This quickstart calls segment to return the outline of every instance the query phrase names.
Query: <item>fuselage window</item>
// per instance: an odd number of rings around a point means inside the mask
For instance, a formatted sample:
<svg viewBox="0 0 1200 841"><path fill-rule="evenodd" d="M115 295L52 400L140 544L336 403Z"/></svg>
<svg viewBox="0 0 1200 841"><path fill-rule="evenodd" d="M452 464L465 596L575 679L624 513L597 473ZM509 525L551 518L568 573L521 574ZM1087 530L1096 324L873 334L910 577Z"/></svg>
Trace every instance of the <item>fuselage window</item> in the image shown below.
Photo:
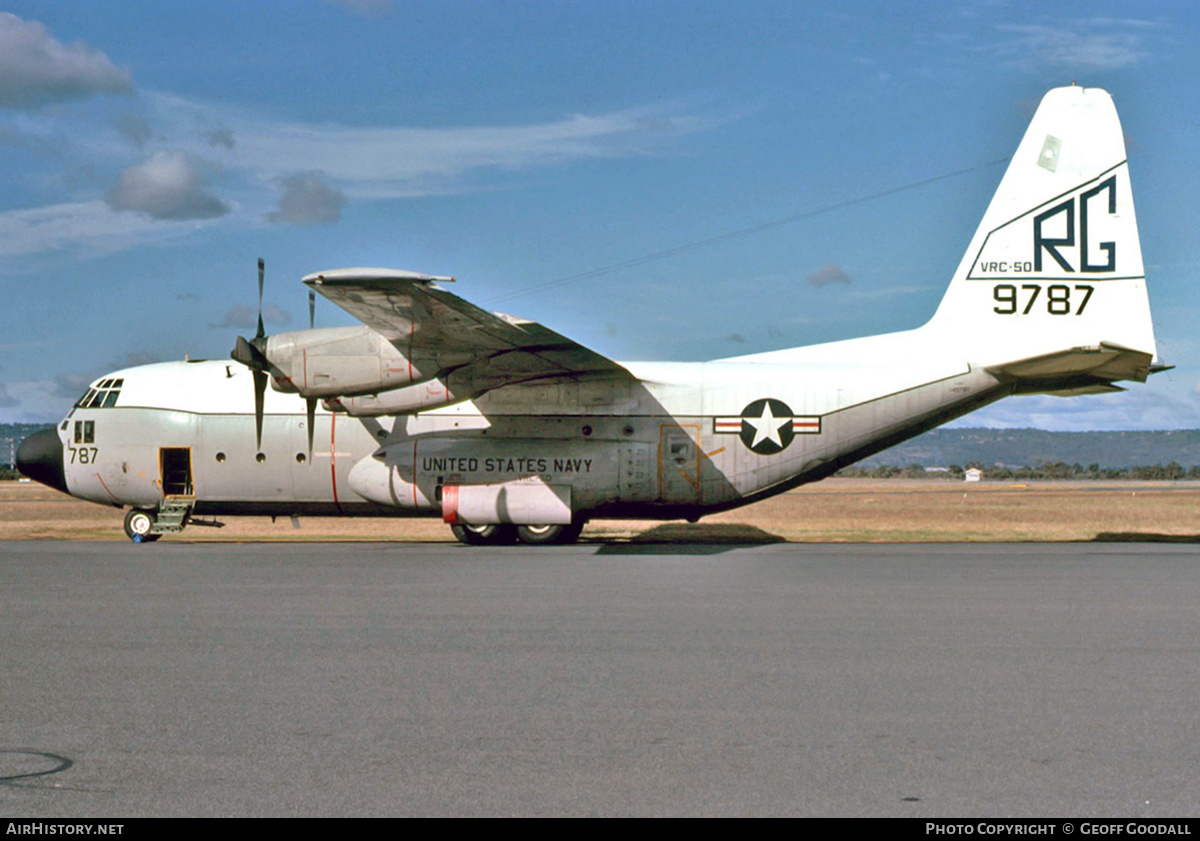
<svg viewBox="0 0 1200 841"><path fill-rule="evenodd" d="M74 421L74 444L89 444L94 443L95 433L94 421L90 420L86 421Z"/></svg>

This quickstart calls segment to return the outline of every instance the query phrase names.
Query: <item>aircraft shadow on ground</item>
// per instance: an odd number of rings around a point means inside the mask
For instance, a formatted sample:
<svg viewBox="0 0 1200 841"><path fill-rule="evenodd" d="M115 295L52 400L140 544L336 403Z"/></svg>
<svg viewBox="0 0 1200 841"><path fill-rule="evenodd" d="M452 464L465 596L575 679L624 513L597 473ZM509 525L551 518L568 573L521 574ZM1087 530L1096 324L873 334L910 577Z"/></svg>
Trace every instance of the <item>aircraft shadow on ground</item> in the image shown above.
<svg viewBox="0 0 1200 841"><path fill-rule="evenodd" d="M1200 535L1148 533L1136 532L1100 532L1093 538L1093 542L1147 542L1170 543L1200 543Z"/></svg>
<svg viewBox="0 0 1200 841"><path fill-rule="evenodd" d="M717 554L743 547L786 542L785 538L772 534L754 526L738 524L690 524L666 523L652 528L628 540L598 540L602 545L597 555L668 555L689 554L702 555Z"/></svg>

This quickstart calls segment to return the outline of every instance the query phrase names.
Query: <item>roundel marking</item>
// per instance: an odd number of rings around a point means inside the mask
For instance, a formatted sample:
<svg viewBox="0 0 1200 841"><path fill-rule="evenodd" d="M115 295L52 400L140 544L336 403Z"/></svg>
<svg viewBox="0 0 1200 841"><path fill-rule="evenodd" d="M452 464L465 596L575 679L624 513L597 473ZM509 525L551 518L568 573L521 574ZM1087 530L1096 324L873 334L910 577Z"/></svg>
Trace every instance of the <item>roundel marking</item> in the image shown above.
<svg viewBox="0 0 1200 841"><path fill-rule="evenodd" d="M747 448L760 455L768 455L777 453L787 448L795 437L792 410L784 402L771 398L764 398L753 401L744 408L741 414L742 420L740 438Z"/></svg>

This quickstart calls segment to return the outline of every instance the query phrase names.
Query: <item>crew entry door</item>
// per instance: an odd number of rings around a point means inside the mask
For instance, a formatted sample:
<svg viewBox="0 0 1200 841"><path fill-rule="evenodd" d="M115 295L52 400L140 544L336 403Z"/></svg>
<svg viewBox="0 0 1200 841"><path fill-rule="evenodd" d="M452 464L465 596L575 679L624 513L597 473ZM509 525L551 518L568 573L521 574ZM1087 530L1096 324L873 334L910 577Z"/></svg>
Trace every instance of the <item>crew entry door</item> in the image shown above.
<svg viewBox="0 0 1200 841"><path fill-rule="evenodd" d="M160 471L162 491L164 498L179 497L195 497L192 474L191 447L162 447L160 451Z"/></svg>

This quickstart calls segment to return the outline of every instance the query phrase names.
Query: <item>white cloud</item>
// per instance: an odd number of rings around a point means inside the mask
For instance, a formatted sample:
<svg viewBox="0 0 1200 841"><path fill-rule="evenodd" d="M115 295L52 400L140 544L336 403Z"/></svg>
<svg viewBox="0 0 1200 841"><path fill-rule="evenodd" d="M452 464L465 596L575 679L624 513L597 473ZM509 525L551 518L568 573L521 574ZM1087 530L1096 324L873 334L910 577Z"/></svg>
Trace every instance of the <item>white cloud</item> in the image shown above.
<svg viewBox="0 0 1200 841"><path fill-rule="evenodd" d="M111 120L112 126L121 136L139 149L143 148L148 140L153 136L153 132L143 117L136 113L127 111L114 116Z"/></svg>
<svg viewBox="0 0 1200 841"><path fill-rule="evenodd" d="M80 393L72 394L69 398L59 396L54 381L27 381L8 382L7 391L11 402L0 407L0 423L41 422L56 422L64 416Z"/></svg>
<svg viewBox="0 0 1200 841"><path fill-rule="evenodd" d="M252 306L239 304L234 306L228 310L219 322L209 324L209 328L257 329L257 312ZM291 323L291 315L274 304L267 303L263 306L262 315L265 324L286 325Z"/></svg>
<svg viewBox="0 0 1200 841"><path fill-rule="evenodd" d="M219 156L223 167L248 173L266 184L300 173L321 171L326 183L353 197L391 198L462 193L462 179L484 171L512 171L568 164L574 161L650 154L662 142L709 128L714 122L692 116L676 116L657 109L639 109L596 115L575 115L555 121L521 126L483 126L450 128L364 127L267 121L255 114L151 92L144 97L155 106L160 118L176 125L173 137L193 136L197 156L213 151L209 145L189 130L198 120L219 123L237 143Z"/></svg>
<svg viewBox="0 0 1200 841"><path fill-rule="evenodd" d="M207 219L230 213L230 207L206 191L202 178L190 158L183 152L160 151L141 164L131 166L122 172L116 184L105 196L105 201L116 210L137 211L146 213L155 219L170 220Z"/></svg>
<svg viewBox="0 0 1200 841"><path fill-rule="evenodd" d="M95 379L95 375L91 373L65 372L56 375L53 381L54 386L53 393L56 397L75 399L83 395L91 382Z"/></svg>
<svg viewBox="0 0 1200 841"><path fill-rule="evenodd" d="M277 183L284 188L277 210L267 214L267 219L272 222L303 226L333 224L340 220L345 198L341 193L324 183L318 173L308 172L293 175L278 179Z"/></svg>
<svg viewBox="0 0 1200 841"><path fill-rule="evenodd" d="M209 145L215 147L219 146L231 151L236 146L236 139L232 131L224 127L216 127L218 128L200 130L198 133Z"/></svg>
<svg viewBox="0 0 1200 841"><path fill-rule="evenodd" d="M120 172L104 201L80 201L0 211L0 255L11 259L0 267L0 275L27 270L32 256L66 250L90 250L104 253L176 239L199 226L225 222L248 227L264 220L294 224L320 224L334 221L345 199L382 200L431 195L456 195L495 187L487 173L525 171L584 160L651 154L673 139L711 127L718 120L647 108L519 126L445 128L361 127L271 121L256 112L144 91L139 94L138 111L119 116L100 131L76 113L66 115L50 110L22 112L11 126L0 128L0 141L50 143L88 153L77 165L89 172ZM224 197L205 184L202 165L210 160L220 166ZM172 144L131 165L131 145Z"/></svg>
<svg viewBox="0 0 1200 841"><path fill-rule="evenodd" d="M82 42L66 45L54 38L40 22L24 20L7 12L0 14L0 108L34 108L51 103L83 98L96 93L123 93L131 90L130 71L116 68L106 55Z"/></svg>
<svg viewBox="0 0 1200 841"><path fill-rule="evenodd" d="M809 275L807 279L809 284L814 286L821 287L836 283L841 284L852 284L852 278L839 266L833 264L829 264Z"/></svg>
<svg viewBox="0 0 1200 841"><path fill-rule="evenodd" d="M996 46L998 55L1015 63L1032 67L1049 66L1077 72L1119 69L1137 65L1151 55L1146 40L1154 25L1145 21L1102 19L1098 18L1054 26L1023 24L1000 25L996 29L1012 38Z"/></svg>
<svg viewBox="0 0 1200 841"><path fill-rule="evenodd" d="M101 252L111 252L134 246L181 236L195 230L197 222L157 222L146 216L116 212L103 201L58 204L40 208L14 210L0 213L0 254L7 259L0 269L14 267L10 259L81 247Z"/></svg>

